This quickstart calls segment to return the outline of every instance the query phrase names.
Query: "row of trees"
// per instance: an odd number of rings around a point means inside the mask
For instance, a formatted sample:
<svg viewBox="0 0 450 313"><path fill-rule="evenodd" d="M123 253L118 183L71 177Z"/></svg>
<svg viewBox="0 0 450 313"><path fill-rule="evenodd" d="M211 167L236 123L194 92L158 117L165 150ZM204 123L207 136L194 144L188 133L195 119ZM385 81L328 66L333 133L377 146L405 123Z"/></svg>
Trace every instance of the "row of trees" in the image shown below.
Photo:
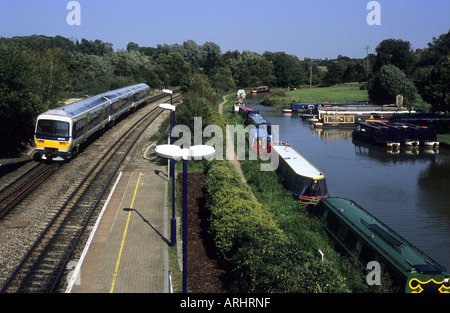
<svg viewBox="0 0 450 313"><path fill-rule="evenodd" d="M425 101L431 104L433 111L450 111L449 80L450 82L450 31L440 36L429 43L427 48L412 50L410 42L401 40L389 39L382 41L377 47L371 74L368 83L369 97L373 100L380 103L394 103L396 94L402 94L407 104L414 103L420 95Z"/></svg>
<svg viewBox="0 0 450 313"><path fill-rule="evenodd" d="M281 52L265 52L261 54L249 51L228 51L223 53L217 44L210 41L198 46L192 39L181 44L141 47L135 43L130 42L125 50L114 51L112 45L99 40L91 41L84 39L75 41L61 36L49 37L36 35L24 37L0 38L0 114L3 136L12 144L31 137L35 118L41 112L60 105L62 100L73 94L94 94L140 82L148 83L153 88L184 85L196 74L206 75L213 89L227 90L260 85L269 85L273 87L297 87L307 84L327 86L350 81L368 81L369 94L372 100L379 102L392 102L396 94L402 93L408 103L414 102L418 94L433 105L433 110L448 111L450 106L448 86L449 74L450 32L434 39L426 49L413 50L407 41L389 39L380 43L374 54L362 59L353 59L343 56L330 60L299 59L298 57Z"/></svg>

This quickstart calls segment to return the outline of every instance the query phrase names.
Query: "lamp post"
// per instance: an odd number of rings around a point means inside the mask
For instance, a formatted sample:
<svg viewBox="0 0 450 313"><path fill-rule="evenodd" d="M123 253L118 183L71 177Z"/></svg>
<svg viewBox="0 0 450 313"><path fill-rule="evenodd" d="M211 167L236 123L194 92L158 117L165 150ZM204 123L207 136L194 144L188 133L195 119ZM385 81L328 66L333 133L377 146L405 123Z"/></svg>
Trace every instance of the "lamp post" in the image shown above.
<svg viewBox="0 0 450 313"><path fill-rule="evenodd" d="M175 206L175 165L174 160L170 159L169 163L170 172L170 176L172 180L172 207L171 230L171 245L173 248L176 244L176 229ZM169 89L161 89L162 93L170 94L170 104L164 103L159 105L160 108L171 111L170 116L170 144L174 144L174 139L172 135L172 131L175 124L175 111L176 107L173 105L172 100L173 91Z"/></svg>
<svg viewBox="0 0 450 313"><path fill-rule="evenodd" d="M216 153L214 147L205 145L198 145L192 146L188 149L182 149L176 145L159 145L155 147L155 153L160 156L174 160L178 160L183 159L183 293L187 293L187 163L188 159L194 158L197 160L200 158L207 158L212 156Z"/></svg>
<svg viewBox="0 0 450 313"><path fill-rule="evenodd" d="M170 176L172 180L172 207L171 230L171 244L170 244L172 247L176 245L176 229L175 206L175 177L174 173L175 171L174 160L170 158ZM170 126L170 144L174 144L173 143L172 131L175 123L175 111L176 107L172 104L162 103L163 104L159 104L159 107L166 110L170 110L171 111Z"/></svg>

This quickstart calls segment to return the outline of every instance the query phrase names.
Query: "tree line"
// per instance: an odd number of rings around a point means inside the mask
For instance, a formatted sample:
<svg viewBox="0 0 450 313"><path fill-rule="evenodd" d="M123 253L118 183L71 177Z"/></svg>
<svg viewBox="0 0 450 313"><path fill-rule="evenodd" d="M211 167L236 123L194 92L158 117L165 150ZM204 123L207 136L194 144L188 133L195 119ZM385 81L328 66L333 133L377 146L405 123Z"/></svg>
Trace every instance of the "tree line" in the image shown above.
<svg viewBox="0 0 450 313"><path fill-rule="evenodd" d="M8 38L0 38L0 119L2 136L12 149L17 143L32 137L35 119L39 113L61 105L63 100L71 96L92 95L140 82L146 83L153 88L187 85L194 75L205 75L214 90L228 91L239 88L266 85L283 88L297 88L303 85L326 86L348 82L366 82L371 101L392 103L398 93L403 94L407 103L415 101L419 94L437 111L448 111L450 104L448 88L449 74L450 32L433 39L425 49L413 50L409 42L391 39L382 41L376 49L376 53L360 59L352 59L341 55L334 59L302 59L284 52L265 52L261 54L247 50L222 52L220 46L211 41L200 45L189 39L182 44L159 44L155 47L142 47L130 41L126 49L114 51L112 44L98 40L91 41L86 39L74 40L60 36L50 37L38 35Z"/></svg>

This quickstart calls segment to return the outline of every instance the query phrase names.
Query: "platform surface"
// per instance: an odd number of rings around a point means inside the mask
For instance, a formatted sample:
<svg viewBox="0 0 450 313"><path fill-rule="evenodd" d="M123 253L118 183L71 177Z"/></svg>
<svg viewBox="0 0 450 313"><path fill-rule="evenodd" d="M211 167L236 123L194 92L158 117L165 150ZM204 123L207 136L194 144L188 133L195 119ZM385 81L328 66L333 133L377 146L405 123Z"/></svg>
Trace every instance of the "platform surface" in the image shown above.
<svg viewBox="0 0 450 313"><path fill-rule="evenodd" d="M168 293L168 242L166 197L168 180L166 167L147 162L136 167L128 167L121 174L120 178L117 182L102 216L93 232L92 240L85 248L86 252L77 277L67 292L76 293Z"/></svg>

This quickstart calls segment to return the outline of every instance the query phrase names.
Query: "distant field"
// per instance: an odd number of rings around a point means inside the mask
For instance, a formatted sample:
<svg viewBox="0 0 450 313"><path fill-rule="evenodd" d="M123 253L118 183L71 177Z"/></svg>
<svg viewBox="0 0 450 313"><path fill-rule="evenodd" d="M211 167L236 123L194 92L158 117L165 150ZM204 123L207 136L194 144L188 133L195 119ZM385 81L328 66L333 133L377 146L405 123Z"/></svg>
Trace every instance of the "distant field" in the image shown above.
<svg viewBox="0 0 450 313"><path fill-rule="evenodd" d="M368 94L367 90L360 90L359 86L344 86L342 87L330 87L305 89L301 89L293 91L288 91L285 93L287 98L293 101L298 102L308 103L327 102L350 102L365 101L369 101Z"/></svg>

